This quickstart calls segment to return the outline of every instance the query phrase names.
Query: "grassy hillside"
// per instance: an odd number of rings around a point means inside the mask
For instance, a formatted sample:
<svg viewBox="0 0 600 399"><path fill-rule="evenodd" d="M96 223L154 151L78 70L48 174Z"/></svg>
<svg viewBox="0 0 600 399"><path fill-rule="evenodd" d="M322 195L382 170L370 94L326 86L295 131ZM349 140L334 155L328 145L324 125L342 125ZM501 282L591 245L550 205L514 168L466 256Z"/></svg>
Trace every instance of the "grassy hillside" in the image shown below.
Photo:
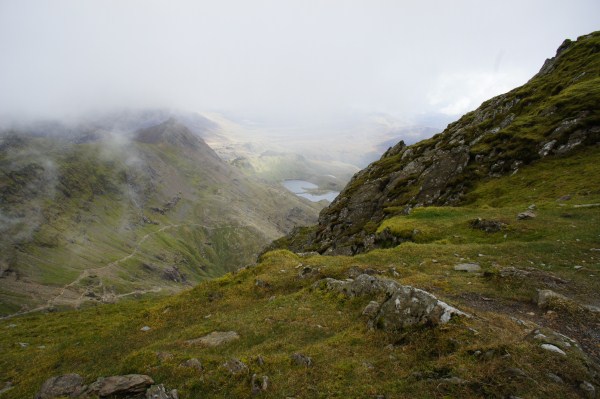
<svg viewBox="0 0 600 399"><path fill-rule="evenodd" d="M287 232L295 225L314 221L318 208L281 189L244 176L219 158L208 146L174 120L140 131L137 138L125 137L101 131L73 137L31 135L23 132L5 135L0 144L0 314L115 301L124 297L177 292L207 278L213 278L253 262L263 246L273 239Z"/></svg>
<svg viewBox="0 0 600 399"><path fill-rule="evenodd" d="M490 397L585 398L584 381L599 387L597 363L600 359L600 313L583 305L599 306L600 270L600 149L596 145L565 157L550 157L520 169L517 174L477 183L462 206L420 208L408 215L395 214L395 207L385 210L391 216L374 230L389 230L408 241L400 245L355 256L301 256L281 250L264 254L257 266L202 283L191 290L169 298L126 302L75 311L30 315L0 322L0 387L10 380L15 387L1 395L5 398L31 397L47 377L76 372L90 382L101 376L131 373L147 374L170 388L178 388L181 398L251 397L251 375L268 376L271 384L258 397L330 398L367 397L405 398L410 397ZM314 283L324 277L343 279L363 271L427 290L473 317L455 319L439 327L419 327L393 332L369 327L362 311L373 297L350 298L314 287ZM565 349L566 355L546 351L540 345L553 334L546 327L578 340L588 357L574 347ZM211 349L185 342L214 331L237 331L240 339ZM541 307L533 303L539 289L551 289L571 299ZM222 364L234 357L245 363L250 370L232 377ZM472 222L478 218L501 223L498 231L488 233ZM454 270L455 265L468 262L478 263L482 270L476 274ZM296 365L290 358L296 352L312 357L312 366ZM519 220L516 215L535 203L536 218ZM179 365L192 357L202 362L202 371Z"/></svg>

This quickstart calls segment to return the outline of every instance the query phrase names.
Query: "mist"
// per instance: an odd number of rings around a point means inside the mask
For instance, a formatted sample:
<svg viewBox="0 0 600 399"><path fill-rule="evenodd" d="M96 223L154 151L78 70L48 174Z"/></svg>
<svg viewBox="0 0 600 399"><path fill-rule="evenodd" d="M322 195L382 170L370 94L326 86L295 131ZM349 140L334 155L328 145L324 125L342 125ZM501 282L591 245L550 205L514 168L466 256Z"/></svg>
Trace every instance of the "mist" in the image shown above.
<svg viewBox="0 0 600 399"><path fill-rule="evenodd" d="M1 1L0 8L0 115L3 119L68 118L125 107L181 109L190 112L218 112L249 123L292 129L293 135L327 130L332 126L346 126L365 115L383 114L408 125L435 120L448 121L476 107L483 101L526 82L554 52L565 38L575 39L600 27L600 4L597 0L564 2L530 1L479 2L462 0L409 2L397 1L199 1L111 0Z"/></svg>

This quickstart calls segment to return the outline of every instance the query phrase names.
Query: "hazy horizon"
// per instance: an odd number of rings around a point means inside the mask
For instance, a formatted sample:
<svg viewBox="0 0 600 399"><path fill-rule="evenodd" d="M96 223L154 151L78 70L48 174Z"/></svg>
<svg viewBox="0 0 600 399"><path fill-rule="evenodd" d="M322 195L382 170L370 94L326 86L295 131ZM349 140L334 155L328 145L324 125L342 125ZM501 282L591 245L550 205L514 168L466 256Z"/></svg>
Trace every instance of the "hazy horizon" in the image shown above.
<svg viewBox="0 0 600 399"><path fill-rule="evenodd" d="M440 120L439 125L477 107L482 101L527 82L566 38L574 39L599 28L600 3L593 1L550 3L542 1L486 3L472 1L407 3L390 1L275 2L112 1L0 1L0 49L3 61L0 65L0 115L4 118L65 118L122 108L162 108L198 112L218 112L248 124L288 127L296 132L333 126L349 126L366 115L383 115L406 125Z"/></svg>

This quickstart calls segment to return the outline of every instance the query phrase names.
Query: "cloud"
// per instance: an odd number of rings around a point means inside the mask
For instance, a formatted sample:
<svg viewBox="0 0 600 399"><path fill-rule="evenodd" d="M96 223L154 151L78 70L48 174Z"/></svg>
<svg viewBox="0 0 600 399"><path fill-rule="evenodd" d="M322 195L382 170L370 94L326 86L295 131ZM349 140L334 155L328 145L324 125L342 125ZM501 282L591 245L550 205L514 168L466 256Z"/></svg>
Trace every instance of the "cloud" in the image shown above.
<svg viewBox="0 0 600 399"><path fill-rule="evenodd" d="M565 2L530 1L480 2L470 0L409 2L381 0L324 1L228 0L218 1L160 0L32 0L0 1L0 117L20 115L43 117L71 115L113 107L165 107L196 111L225 111L245 117L301 125L343 117L351 112L384 112L400 118L441 110L450 114L472 107L484 95L516 85L533 75L566 37L574 38L597 28L600 5L596 0Z"/></svg>
<svg viewBox="0 0 600 399"><path fill-rule="evenodd" d="M514 72L510 73L504 72L490 72L472 71L470 72L459 72L451 74L444 73L438 76L433 88L428 95L429 104L442 114L449 115L458 116L475 109L484 101L492 97L506 92L528 80L524 73Z"/></svg>

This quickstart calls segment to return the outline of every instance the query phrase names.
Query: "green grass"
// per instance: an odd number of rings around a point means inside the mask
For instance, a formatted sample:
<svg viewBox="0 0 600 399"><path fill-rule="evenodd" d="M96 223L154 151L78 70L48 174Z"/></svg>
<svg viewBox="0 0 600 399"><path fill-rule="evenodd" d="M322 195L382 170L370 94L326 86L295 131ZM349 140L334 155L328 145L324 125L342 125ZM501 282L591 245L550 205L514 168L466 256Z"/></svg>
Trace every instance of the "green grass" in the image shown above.
<svg viewBox="0 0 600 399"><path fill-rule="evenodd" d="M250 397L250 375L268 375L272 383L265 397L365 397L382 393L392 397L504 397L511 394L523 397L579 397L575 389L586 367L576 355L560 358L541 350L538 345L524 338L533 328L521 326L509 317L528 318L522 309L534 312L540 318L547 317L531 303L538 289L549 288L542 278L501 278L498 271L509 266L557 277L569 282L557 290L582 303L597 305L598 279L589 277L600 274L600 257L589 248L600 248L600 213L597 208L578 208L573 205L599 202L597 149L592 148L568 158L548 159L523 168L513 176L485 181L475 186L467 206L415 208L409 216L392 216L376 228L380 231L388 227L395 235L410 231L412 242L351 257L312 256L303 258L284 250L265 253L257 266L202 283L190 291L168 298L119 303L54 314L39 314L0 321L1 383L12 381L16 387L2 396L9 398L31 397L47 377L64 373L79 372L89 383L99 376L141 372L168 386L179 389L182 397ZM310 288L320 277L346 278L351 268L379 270L386 277L433 292L442 299L476 316L435 329L416 329L396 334L369 330L361 313L369 298L350 299ZM216 348L190 347L185 341L215 331L238 331L241 340ZM194 257L193 250L166 231L145 242L143 257L150 257L156 241ZM556 310L568 327L595 324L593 316L566 308ZM503 231L492 234L472 228L468 222L478 217L507 223ZM231 378L221 365L234 356L250 366L250 374ZM314 358L313 368L293 367L289 356L298 351ZM477 262L482 266L483 275L453 271L453 266L462 262ZM213 230L214 249L232 240L228 229ZM180 367L180 363L196 356L205 367L202 373ZM518 221L515 216L535 201L537 218ZM316 276L301 280L297 274L304 265L320 271ZM440 382L440 378L452 376L468 380L469 384L455 385ZM527 378L505 377L512 367L525 371ZM186 233L205 240L207 232L186 227ZM557 384L547 379L547 371L561 376L567 383ZM157 352L169 352L173 358L159 360ZM269 289L254 285L257 279L269 282ZM476 351L493 353L485 358L473 355ZM123 269L138 271L134 260ZM144 324L153 328L145 334L139 330ZM568 193L573 197L567 201L555 200ZM257 355L265 358L264 366L255 362ZM491 309L478 307L483 303L497 306ZM573 265L584 265L584 273L575 269ZM29 342L28 348L20 348L19 342ZM490 303L472 298L489 298Z"/></svg>

